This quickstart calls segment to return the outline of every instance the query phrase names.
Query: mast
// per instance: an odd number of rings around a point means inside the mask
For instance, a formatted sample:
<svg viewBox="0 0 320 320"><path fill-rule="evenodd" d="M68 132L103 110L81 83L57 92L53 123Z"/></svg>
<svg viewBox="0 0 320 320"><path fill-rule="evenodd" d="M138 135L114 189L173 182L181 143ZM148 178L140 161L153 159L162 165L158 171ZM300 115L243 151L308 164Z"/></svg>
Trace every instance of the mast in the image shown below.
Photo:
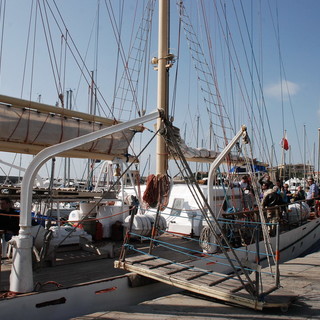
<svg viewBox="0 0 320 320"><path fill-rule="evenodd" d="M162 112L164 117L167 118L168 116L168 73L166 65L167 65L168 52L169 32L169 0L159 0L159 24L158 47L158 89L157 108ZM166 174L168 167L168 158L166 145L164 140L160 134L158 134L157 139L157 143L156 154L157 158L156 169L156 174ZM157 129L161 131L163 124L161 118L158 118L157 123Z"/></svg>
<svg viewBox="0 0 320 320"><path fill-rule="evenodd" d="M320 179L319 175L320 173L320 128L318 128L318 155L317 170L317 181L319 185Z"/></svg>
<svg viewBox="0 0 320 320"><path fill-rule="evenodd" d="M96 113L96 93L95 88L96 90L95 77L94 71L91 71L91 81L90 92L90 96L89 113L95 115ZM93 183L93 177L94 159L88 159L87 164L87 188L89 189L92 187Z"/></svg>
<svg viewBox="0 0 320 320"><path fill-rule="evenodd" d="M70 157L65 157L64 160L64 185L65 187L70 185L70 166L71 162L70 161ZM72 92L74 92L70 89L71 90L67 90L66 95L67 93L66 109L71 110L72 108Z"/></svg>
<svg viewBox="0 0 320 320"><path fill-rule="evenodd" d="M304 181L304 189L306 186L306 127L304 124L303 130L304 128L303 133L303 138L304 154L304 160L303 158L304 164L303 162L304 166L304 177L303 175Z"/></svg>
<svg viewBox="0 0 320 320"><path fill-rule="evenodd" d="M288 175L289 177L287 178L291 179L292 162L291 155L292 157L291 150L291 146L289 146L289 170Z"/></svg>

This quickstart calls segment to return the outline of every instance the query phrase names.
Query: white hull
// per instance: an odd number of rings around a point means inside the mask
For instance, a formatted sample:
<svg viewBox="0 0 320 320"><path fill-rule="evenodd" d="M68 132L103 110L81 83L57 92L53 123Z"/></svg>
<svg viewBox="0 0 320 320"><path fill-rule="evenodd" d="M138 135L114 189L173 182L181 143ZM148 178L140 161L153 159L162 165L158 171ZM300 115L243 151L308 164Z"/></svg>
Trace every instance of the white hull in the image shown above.
<svg viewBox="0 0 320 320"><path fill-rule="evenodd" d="M294 229L280 234L279 245L279 262L281 263L295 258L303 254L320 240L320 218L317 218L306 223ZM217 254L214 258L210 257L200 260L191 262L193 266L205 269L210 269L214 268L214 271L222 273L229 273L233 271L232 267L228 265L227 261L223 258L219 258ZM256 244L252 244L246 247L237 248L236 253L239 259L242 259L250 263L254 263L256 260ZM262 267L267 266L267 259L265 253L265 245L263 241L260 241L259 245L260 255L260 262ZM276 249L276 239L274 236L271 240L272 247L275 252ZM229 256L233 259L233 254Z"/></svg>
<svg viewBox="0 0 320 320"><path fill-rule="evenodd" d="M1 318L6 319L23 320L27 319L40 320L57 320L55 319L63 320L95 312L102 311L113 310L114 308L138 304L140 302L158 297L164 294L178 292L176 288L160 283L149 284L142 287L130 287L129 282L128 275L123 275L71 287L47 292L26 294L12 298L5 299L0 301Z"/></svg>

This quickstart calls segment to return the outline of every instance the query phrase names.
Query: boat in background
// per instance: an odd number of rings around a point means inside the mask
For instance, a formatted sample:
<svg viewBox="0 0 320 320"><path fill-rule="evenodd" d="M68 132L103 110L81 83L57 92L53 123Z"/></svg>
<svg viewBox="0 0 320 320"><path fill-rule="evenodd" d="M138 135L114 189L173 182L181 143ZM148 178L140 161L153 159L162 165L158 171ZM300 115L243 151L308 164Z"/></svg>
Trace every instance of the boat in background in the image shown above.
<svg viewBox="0 0 320 320"><path fill-rule="evenodd" d="M303 179L296 178L294 177L295 178L290 178L290 179L285 181L285 183L289 185L289 189L291 193L295 193L297 190L298 186L305 188L307 184L305 180Z"/></svg>

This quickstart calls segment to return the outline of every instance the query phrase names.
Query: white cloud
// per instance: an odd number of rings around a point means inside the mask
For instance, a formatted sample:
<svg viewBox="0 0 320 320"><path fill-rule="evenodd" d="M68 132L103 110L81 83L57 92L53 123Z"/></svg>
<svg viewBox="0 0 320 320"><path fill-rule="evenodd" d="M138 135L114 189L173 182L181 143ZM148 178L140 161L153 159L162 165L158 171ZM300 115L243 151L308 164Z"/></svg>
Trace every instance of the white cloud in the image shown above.
<svg viewBox="0 0 320 320"><path fill-rule="evenodd" d="M284 100L285 98L286 100L289 95L292 96L298 93L300 89L299 85L289 81L283 81L275 84L272 84L266 87L264 91L265 91L265 94L271 97L277 98L280 99L282 98L281 93L281 89Z"/></svg>

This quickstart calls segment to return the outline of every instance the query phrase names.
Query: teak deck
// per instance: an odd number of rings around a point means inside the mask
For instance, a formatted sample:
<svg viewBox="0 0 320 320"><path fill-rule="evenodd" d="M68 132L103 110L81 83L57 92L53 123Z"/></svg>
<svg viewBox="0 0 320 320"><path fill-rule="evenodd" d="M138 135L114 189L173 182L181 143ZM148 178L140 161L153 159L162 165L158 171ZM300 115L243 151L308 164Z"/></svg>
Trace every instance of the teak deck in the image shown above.
<svg viewBox="0 0 320 320"><path fill-rule="evenodd" d="M139 274L170 285L199 294L227 302L254 309L261 310L265 308L275 307L287 309L294 297L291 293L272 287L268 287L264 286L264 293L260 293L259 298L251 296L236 276L229 276L224 274L214 273L196 268L155 257L146 257L146 254L127 258L124 261L115 261L115 267Z"/></svg>

